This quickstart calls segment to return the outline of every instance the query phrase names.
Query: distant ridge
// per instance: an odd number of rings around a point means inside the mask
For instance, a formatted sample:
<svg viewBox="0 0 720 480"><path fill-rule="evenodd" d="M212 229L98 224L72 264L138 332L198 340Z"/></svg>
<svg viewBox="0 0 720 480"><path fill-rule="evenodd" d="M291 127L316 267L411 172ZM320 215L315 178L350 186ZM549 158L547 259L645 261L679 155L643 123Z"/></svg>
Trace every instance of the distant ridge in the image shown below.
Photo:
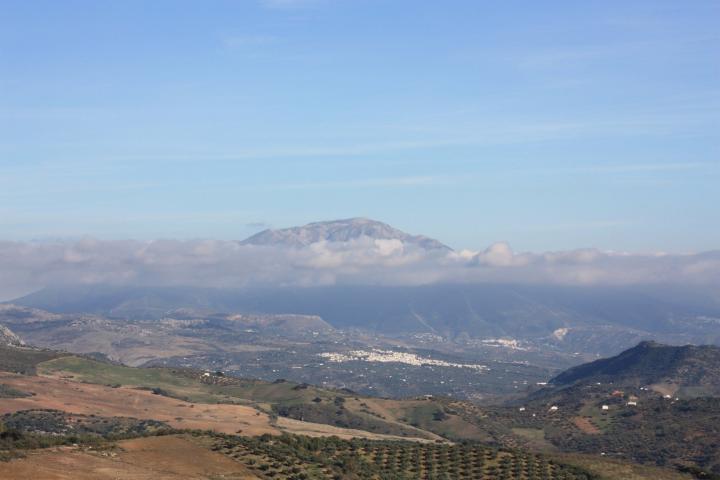
<svg viewBox="0 0 720 480"><path fill-rule="evenodd" d="M720 347L708 345L696 346L692 345L680 346L671 346L649 341L644 341L614 357L598 360L571 368L553 378L549 383L559 386L579 383L602 382L612 382L616 384L641 384L648 385L660 383L672 384L678 386L690 386L707 387L714 391L720 390Z"/></svg>
<svg viewBox="0 0 720 480"><path fill-rule="evenodd" d="M380 333L433 333L448 338L511 338L567 352L613 355L650 338L670 344L720 343L720 329L717 324L698 321L698 316L720 318L720 310L713 306L700 306L678 295L678 290L621 288L486 284L445 284L399 287L364 285L339 285L308 287L285 287L218 289L187 286L118 286L98 284L51 286L13 301L14 307L0 305L0 321L22 335L23 331L17 326L18 306L30 307L58 314L91 314L130 319L163 319L172 311L185 308L210 313L288 314L318 316L336 329L359 329ZM564 335L559 339L556 333L560 328Z"/></svg>
<svg viewBox="0 0 720 480"><path fill-rule="evenodd" d="M282 229L266 229L242 241L242 245L258 245L281 246L296 248L302 248L321 241L334 242L346 242L363 237L367 237L377 240L400 240L404 244L416 246L428 250L452 250L451 248L435 239L420 235L411 235L384 223L366 218L352 218L330 221L316 222L301 226Z"/></svg>

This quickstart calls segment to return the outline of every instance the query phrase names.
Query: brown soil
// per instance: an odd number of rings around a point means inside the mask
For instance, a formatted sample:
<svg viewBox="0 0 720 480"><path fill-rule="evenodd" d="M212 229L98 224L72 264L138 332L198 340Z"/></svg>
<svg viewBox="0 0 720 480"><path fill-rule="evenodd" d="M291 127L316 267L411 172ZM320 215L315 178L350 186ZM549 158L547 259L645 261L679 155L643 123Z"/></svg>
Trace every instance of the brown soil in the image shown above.
<svg viewBox="0 0 720 480"><path fill-rule="evenodd" d="M49 449L31 452L26 458L13 460L0 465L0 480L40 479L45 480L166 480L222 478L229 480L249 480L258 478L238 463L221 454L210 451L186 438L174 436L137 439L120 442L118 449L111 451L96 451L67 447L59 449Z"/></svg>
<svg viewBox="0 0 720 480"><path fill-rule="evenodd" d="M572 420L575 425L582 431L587 434L600 434L601 432L591 421L586 418L582 417L574 417Z"/></svg>
<svg viewBox="0 0 720 480"><path fill-rule="evenodd" d="M434 441L425 438L413 437L407 437L391 435L373 433L361 430L342 428L329 425L302 421L284 417L277 418L277 427L286 432L305 435L314 437L331 436L336 436L343 439L360 438L364 438L372 440L396 440L415 441L424 443L428 443Z"/></svg>
<svg viewBox="0 0 720 480"><path fill-rule="evenodd" d="M236 433L240 431L247 435L259 435L265 433L280 433L270 423L268 416L251 407L225 404L195 404L127 387L113 388L101 385L87 384L46 377L21 376L7 373L0 373L0 383L6 384L22 391L33 392L37 395L31 397L4 399L0 403L0 414L30 409L56 409L73 413L111 417L120 416L163 421L176 428L211 430L223 433Z"/></svg>
<svg viewBox="0 0 720 480"><path fill-rule="evenodd" d="M271 424L268 414L247 406L224 404L213 404L191 403L128 387L114 388L102 385L81 383L67 379L51 377L25 376L0 371L0 382L26 392L34 392L35 396L19 398L2 399L0 403L0 415L28 409L55 409L71 413L109 417L128 417L162 421L175 428L207 430L223 433L253 436L266 433L277 434L284 432L314 436L337 436L343 438L358 438L427 441L421 438L399 437L300 421L281 417L277 419L277 426Z"/></svg>

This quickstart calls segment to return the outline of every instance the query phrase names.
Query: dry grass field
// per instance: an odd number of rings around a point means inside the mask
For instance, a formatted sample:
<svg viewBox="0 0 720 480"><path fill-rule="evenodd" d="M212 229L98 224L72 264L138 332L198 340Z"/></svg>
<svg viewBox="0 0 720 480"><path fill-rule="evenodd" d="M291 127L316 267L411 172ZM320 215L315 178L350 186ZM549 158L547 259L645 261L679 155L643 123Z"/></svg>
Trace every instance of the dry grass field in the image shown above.
<svg viewBox="0 0 720 480"><path fill-rule="evenodd" d="M0 466L0 480L10 480L40 479L45 480L166 480L199 479L251 480L258 478L243 466L224 455L209 450L190 439L179 436L160 436L123 441L111 450L97 451L74 447L65 447L32 451L24 458L12 460Z"/></svg>
<svg viewBox="0 0 720 480"><path fill-rule="evenodd" d="M281 430L288 433L318 437L335 436L343 439L362 438L370 440L384 440L413 441L427 443L435 441L430 439L398 436L374 433L361 430L341 428L325 424L306 422L284 417L279 417L275 425ZM440 436L435 440L443 440Z"/></svg>
<svg viewBox="0 0 720 480"><path fill-rule="evenodd" d="M18 375L0 372L0 382L22 391L35 393L32 397L5 399L0 403L0 414L33 409L55 409L73 413L111 417L130 417L163 421L175 428L209 430L224 433L236 433L240 431L248 435L259 435L265 433L276 434L280 432L271 425L268 415L250 407L240 405L191 403L151 393L150 391L124 387L113 388L101 385L80 383L58 378Z"/></svg>
<svg viewBox="0 0 720 480"><path fill-rule="evenodd" d="M78 382L64 378L44 376L24 376L0 371L0 383L24 392L31 392L35 394L27 397L3 399L0 403L0 415L25 410L49 409L60 410L70 413L108 417L128 417L161 421L175 428L205 430L228 434L259 435L266 433L278 434L282 432L315 436L335 435L341 438L359 438L393 440L401 439L422 441L422 438L401 437L290 419L281 417L272 422L268 414L252 407L243 405L189 402L154 394L149 391L130 387L116 387Z"/></svg>
<svg viewBox="0 0 720 480"><path fill-rule="evenodd" d="M565 463L578 466L587 470L597 475L603 480L692 480L696 477L686 473L681 473L669 468L659 468L654 466L634 464L630 462L593 455L573 454L565 454L559 453L553 455L553 458Z"/></svg>

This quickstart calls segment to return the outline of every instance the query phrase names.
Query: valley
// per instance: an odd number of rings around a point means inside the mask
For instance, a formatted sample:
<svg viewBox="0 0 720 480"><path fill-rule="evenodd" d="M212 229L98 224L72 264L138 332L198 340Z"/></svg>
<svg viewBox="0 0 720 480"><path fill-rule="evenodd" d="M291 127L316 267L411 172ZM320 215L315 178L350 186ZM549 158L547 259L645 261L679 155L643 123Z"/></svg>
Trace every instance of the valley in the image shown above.
<svg viewBox="0 0 720 480"><path fill-rule="evenodd" d="M573 365L573 356L547 354L536 348L518 348L513 344L482 343L458 349L455 343L410 335L386 335L364 331L335 329L316 316L273 314L203 314L186 310L169 312L165 318L144 320L105 317L97 314L57 314L38 309L0 304L0 321L33 345L79 353L95 355L132 366L159 366L192 368L272 381L282 379L334 388L347 388L360 393L378 396L403 397L433 394L485 401L521 392L530 385L545 381L561 366ZM372 359L366 354L356 358L353 352L374 352ZM376 352L385 352L383 357Z"/></svg>
<svg viewBox="0 0 720 480"><path fill-rule="evenodd" d="M170 480L182 470L196 478L333 478L339 472L364 478L381 478L392 474L399 478L442 478L443 470L466 479L478 475L521 478L603 479L605 470L632 472L632 478L690 478L672 468L635 469L619 451L599 456L598 448L559 442L551 433L557 428L580 438L599 434L572 427L573 411L566 400L551 399L562 408L552 414L547 413L548 393L541 390L525 399L521 417L514 414L518 407L481 407L452 399L427 397L397 400L361 396L345 390L330 390L284 381L267 382L237 378L216 372L166 368L134 368L64 353L3 346L0 350L0 381L7 395L0 401L3 429L0 454L12 456L8 468L1 470L0 479L31 470L60 480L71 464L78 468L78 478L98 479L111 478L142 478L159 473ZM188 469L173 455L199 448L202 470ZM707 415L717 415L719 405L709 403L701 417L691 408L690 417L707 422ZM657 392L649 392L637 403L653 405L652 397L667 403ZM657 463L657 458L635 457L628 458L641 463ZM216 454L223 454L238 464L216 461ZM565 455L561 451L577 451L585 454ZM602 428L593 418L587 424ZM47 451L30 445L54 447ZM704 432L714 439L717 432ZM139 459L156 459L146 464ZM115 471L122 464L125 473Z"/></svg>

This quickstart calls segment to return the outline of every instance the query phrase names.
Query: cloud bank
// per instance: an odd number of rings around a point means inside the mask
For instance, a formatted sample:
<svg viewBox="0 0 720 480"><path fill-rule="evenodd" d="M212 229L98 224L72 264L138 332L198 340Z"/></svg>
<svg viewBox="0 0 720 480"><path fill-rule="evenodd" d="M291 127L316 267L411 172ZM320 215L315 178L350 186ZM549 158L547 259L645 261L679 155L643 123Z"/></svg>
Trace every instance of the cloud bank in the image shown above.
<svg viewBox="0 0 720 480"><path fill-rule="evenodd" d="M94 284L168 286L181 285L232 288L255 286L309 286L343 284L414 285L449 282L488 282L572 285L610 285L677 284L720 287L720 251L691 254L629 254L588 249L540 253L517 253L506 243L496 243L482 251L429 251L408 245L398 240L381 240L361 237L347 242L319 242L304 248L296 248L244 245L231 241L206 240L106 241L86 237L80 241L48 243L0 242L0 299L9 299L48 286L75 284Z"/></svg>

